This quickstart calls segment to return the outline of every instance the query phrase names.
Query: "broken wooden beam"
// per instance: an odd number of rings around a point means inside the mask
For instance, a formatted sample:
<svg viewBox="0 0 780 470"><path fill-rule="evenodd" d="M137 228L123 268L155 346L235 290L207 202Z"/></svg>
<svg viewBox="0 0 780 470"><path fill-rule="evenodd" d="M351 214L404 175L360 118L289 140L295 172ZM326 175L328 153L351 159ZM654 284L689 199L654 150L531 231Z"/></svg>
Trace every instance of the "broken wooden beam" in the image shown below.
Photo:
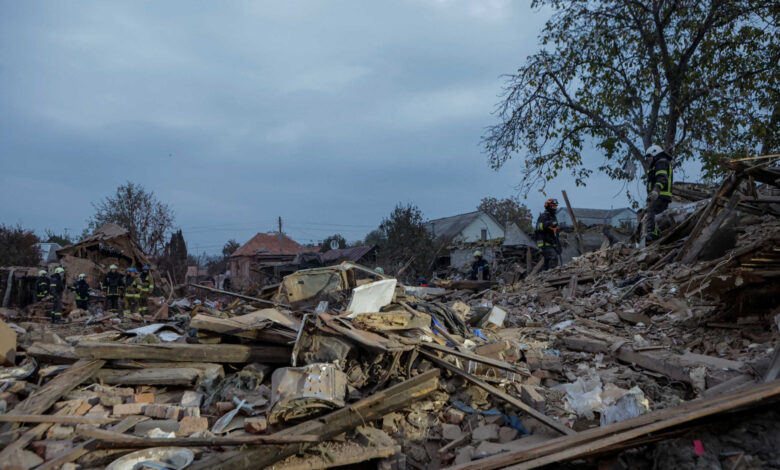
<svg viewBox="0 0 780 470"><path fill-rule="evenodd" d="M281 306L287 308L293 308L289 305L285 304L249 296L206 286L191 283L187 286L200 289L233 297L254 302L263 303L276 306Z"/></svg>
<svg viewBox="0 0 780 470"><path fill-rule="evenodd" d="M109 385L150 386L162 385L179 386L190 386L194 384L201 375L201 370L196 368L184 367L178 368L153 368L132 370L122 369L105 369L101 370L95 375L95 379Z"/></svg>
<svg viewBox="0 0 780 470"><path fill-rule="evenodd" d="M523 402L474 376L447 362L425 351L419 353L432 362L448 370L453 373L462 377L488 392L522 410L549 427L562 434L576 434L575 431L552 419Z"/></svg>
<svg viewBox="0 0 780 470"><path fill-rule="evenodd" d="M593 452L656 432L661 431L705 417L729 411L740 407L756 405L766 401L780 399L780 380L767 384L762 384L747 390L741 390L733 393L712 398L695 400L679 406L652 412L633 418L608 425L586 430L572 436L565 436L548 441L536 446L516 451L512 451L465 464L453 466L448 470L489 470L503 468L512 465L511 469L528 469L585 456Z"/></svg>
<svg viewBox="0 0 780 470"><path fill-rule="evenodd" d="M125 448L142 448L164 446L202 447L240 446L247 445L270 445L296 443L307 443L318 442L318 437L314 435L301 435L279 436L271 435L226 437L222 436L198 437L152 438L129 435L118 432L86 426L76 428L76 434L96 441L90 445L90 449Z"/></svg>
<svg viewBox="0 0 780 470"><path fill-rule="evenodd" d="M39 362L43 362L49 364L70 364L79 360L75 354L73 346L66 344L35 342L26 348L26 352L28 356L35 357Z"/></svg>
<svg viewBox="0 0 780 470"><path fill-rule="evenodd" d="M529 371L521 368L511 363L497 359L477 354L472 352L464 351L432 343L421 343L419 346L423 348L428 348L442 352L447 354L451 354L466 359L510 372L519 374L527 377L531 375Z"/></svg>
<svg viewBox="0 0 780 470"><path fill-rule="evenodd" d="M202 314L198 314L193 317L190 323L190 327L200 330L204 330L221 334L277 344L287 345L295 341L296 335L295 331L287 328L283 329L273 326L266 328L262 328L252 327L233 318L225 319Z"/></svg>
<svg viewBox="0 0 780 470"><path fill-rule="evenodd" d="M568 211L571 218L577 241L580 254L585 254L585 248L584 241L579 229L577 220L572 207L565 190L563 190L562 193L567 206Z"/></svg>
<svg viewBox="0 0 780 470"><path fill-rule="evenodd" d="M278 346L262 346L194 344L169 343L153 344L95 343L82 343L75 346L75 353L78 357L88 359L122 359L199 362L234 363L249 363L253 362L283 364L289 364L292 350L288 347Z"/></svg>
<svg viewBox="0 0 780 470"><path fill-rule="evenodd" d="M109 418L89 416L48 415L22 415L2 414L0 417L0 422L36 423L69 424L83 424L96 425L112 423L118 421L113 418Z"/></svg>
<svg viewBox="0 0 780 470"><path fill-rule="evenodd" d="M85 381L92 377L106 362L102 360L80 360L72 365L68 370L54 378L39 390L31 394L23 401L18 404L6 415L13 416L36 414L42 414L48 409L62 396L66 394ZM16 427L18 423L8 423L2 427L2 432L8 431Z"/></svg>
<svg viewBox="0 0 780 470"><path fill-rule="evenodd" d="M409 405L413 401L426 396L437 389L439 370L435 369L414 377L327 415L313 419L272 434L272 436L292 436L312 434L317 436L320 441L326 440ZM230 453L220 454L191 466L189 470L233 470L262 468L301 451L301 444L288 444L274 447L248 448Z"/></svg>
<svg viewBox="0 0 780 470"><path fill-rule="evenodd" d="M90 452L91 447L95 444L95 440L89 440L72 448L68 451L60 455L36 468L36 470L53 470L69 462L73 462L86 454ZM131 416L108 428L111 431L121 433L126 432L140 422L150 418L142 416Z"/></svg>

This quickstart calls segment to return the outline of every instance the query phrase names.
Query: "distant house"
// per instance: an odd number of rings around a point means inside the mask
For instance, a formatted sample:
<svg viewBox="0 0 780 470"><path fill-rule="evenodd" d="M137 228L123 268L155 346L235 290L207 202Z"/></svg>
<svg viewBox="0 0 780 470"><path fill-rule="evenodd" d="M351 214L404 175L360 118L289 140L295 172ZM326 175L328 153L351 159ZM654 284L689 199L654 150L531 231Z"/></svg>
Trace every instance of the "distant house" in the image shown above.
<svg viewBox="0 0 780 470"><path fill-rule="evenodd" d="M187 284L192 283L196 284L200 283L208 278L208 271L205 269L199 269L198 266L188 266L186 273L185 281Z"/></svg>
<svg viewBox="0 0 780 470"><path fill-rule="evenodd" d="M278 231L269 233L259 233L238 249L230 257L231 285L233 289L247 289L255 283L262 284L265 280L261 270L265 268L290 264L296 257L300 253L319 250L316 248L306 247L299 244L284 234L280 235Z"/></svg>
<svg viewBox="0 0 780 470"><path fill-rule="evenodd" d="M482 211L475 211L454 216L431 220L424 224L425 228L436 238L441 238L450 239L452 245L475 243L504 238L505 234L505 229L496 219L487 213Z"/></svg>
<svg viewBox="0 0 780 470"><path fill-rule="evenodd" d="M577 221L587 226L607 225L619 228L632 228L636 226L637 221L636 212L629 208L607 209L598 209L572 208ZM573 227L569 212L566 207L559 207L557 213L557 218L558 222L561 227Z"/></svg>

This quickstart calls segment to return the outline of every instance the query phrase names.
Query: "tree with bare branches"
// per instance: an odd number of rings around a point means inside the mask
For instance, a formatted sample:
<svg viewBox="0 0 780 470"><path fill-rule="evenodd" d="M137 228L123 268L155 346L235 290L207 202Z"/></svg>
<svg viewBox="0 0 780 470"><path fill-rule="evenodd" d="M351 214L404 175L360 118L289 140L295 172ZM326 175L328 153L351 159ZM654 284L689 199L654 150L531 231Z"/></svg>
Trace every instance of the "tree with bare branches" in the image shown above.
<svg viewBox="0 0 780 470"><path fill-rule="evenodd" d="M174 213L169 206L159 201L152 191L148 191L142 186L131 182L127 183L118 187L114 196L110 196L97 203L92 204L96 212L88 221L89 229L94 230L106 223L114 223L126 229L133 240L137 242L146 254L153 256L161 256L166 240L166 236L173 227Z"/></svg>

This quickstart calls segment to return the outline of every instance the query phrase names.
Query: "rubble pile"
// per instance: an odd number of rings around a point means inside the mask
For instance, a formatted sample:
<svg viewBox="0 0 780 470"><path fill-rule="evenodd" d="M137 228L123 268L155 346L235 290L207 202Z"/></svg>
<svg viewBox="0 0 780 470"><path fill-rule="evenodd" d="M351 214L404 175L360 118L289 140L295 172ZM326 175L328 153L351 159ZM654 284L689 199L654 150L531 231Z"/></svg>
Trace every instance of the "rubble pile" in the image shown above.
<svg viewBox="0 0 780 470"><path fill-rule="evenodd" d="M6 367L0 368L0 460L5 468L140 468L237 469L242 468L311 469L356 465L360 468L561 468L657 468L659 460L685 468L763 468L778 466L776 401L780 395L778 339L780 324L780 222L771 212L776 202L759 190L751 201L768 205L761 216L750 211L743 179L778 180L774 169L738 166L710 199L685 216L659 242L643 247L618 241L547 272L532 272L516 283L450 280L433 287L406 286L394 278L353 263L302 270L285 277L280 284L234 293L194 284L182 298L159 298L143 322L92 313L63 325L48 325L7 308L0 332ZM724 226L733 236L714 247L708 244Z"/></svg>

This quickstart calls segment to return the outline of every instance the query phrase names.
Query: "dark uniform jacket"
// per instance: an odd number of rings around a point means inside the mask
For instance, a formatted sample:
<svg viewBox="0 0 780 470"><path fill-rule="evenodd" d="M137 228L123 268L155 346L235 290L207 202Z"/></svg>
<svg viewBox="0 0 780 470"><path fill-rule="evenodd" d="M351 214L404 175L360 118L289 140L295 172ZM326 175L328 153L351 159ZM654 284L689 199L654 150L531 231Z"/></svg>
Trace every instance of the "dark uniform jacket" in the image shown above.
<svg viewBox="0 0 780 470"><path fill-rule="evenodd" d="M141 284L139 279L128 274L127 274L124 281L125 296L136 296L140 295L140 288Z"/></svg>
<svg viewBox="0 0 780 470"><path fill-rule="evenodd" d="M37 278L36 289L36 295L38 299L42 299L47 296L49 292L49 288L50 280L48 276L40 276Z"/></svg>
<svg viewBox="0 0 780 470"><path fill-rule="evenodd" d="M138 276L138 283L139 285L145 293L151 293L154 287L152 277L150 272L142 271Z"/></svg>
<svg viewBox="0 0 780 470"><path fill-rule="evenodd" d="M82 279L80 279L71 286L71 290L76 293L76 300L89 300L89 291L90 287L86 281Z"/></svg>
<svg viewBox="0 0 780 470"><path fill-rule="evenodd" d="M117 271L109 271L106 275L103 282L102 287L103 292L110 296L116 296L120 295L124 287L124 281L122 275Z"/></svg>
<svg viewBox="0 0 780 470"><path fill-rule="evenodd" d="M670 157L666 153L662 152L654 157L651 161L646 175L647 181L647 190L648 194L652 192L654 188L658 187L660 199L671 200L671 193L673 178L673 171Z"/></svg>
<svg viewBox="0 0 780 470"><path fill-rule="evenodd" d="M56 273L50 277L49 289L49 293L55 296L61 296L63 292L64 288L64 281L60 274Z"/></svg>
<svg viewBox="0 0 780 470"><path fill-rule="evenodd" d="M552 211L546 210L541 213L537 221L535 231L538 247L552 247L558 250L558 241L557 237L558 223L555 215Z"/></svg>
<svg viewBox="0 0 780 470"><path fill-rule="evenodd" d="M470 280L479 280L479 268L482 267L482 280L490 280L490 271L489 262L481 258L473 262L471 266Z"/></svg>

